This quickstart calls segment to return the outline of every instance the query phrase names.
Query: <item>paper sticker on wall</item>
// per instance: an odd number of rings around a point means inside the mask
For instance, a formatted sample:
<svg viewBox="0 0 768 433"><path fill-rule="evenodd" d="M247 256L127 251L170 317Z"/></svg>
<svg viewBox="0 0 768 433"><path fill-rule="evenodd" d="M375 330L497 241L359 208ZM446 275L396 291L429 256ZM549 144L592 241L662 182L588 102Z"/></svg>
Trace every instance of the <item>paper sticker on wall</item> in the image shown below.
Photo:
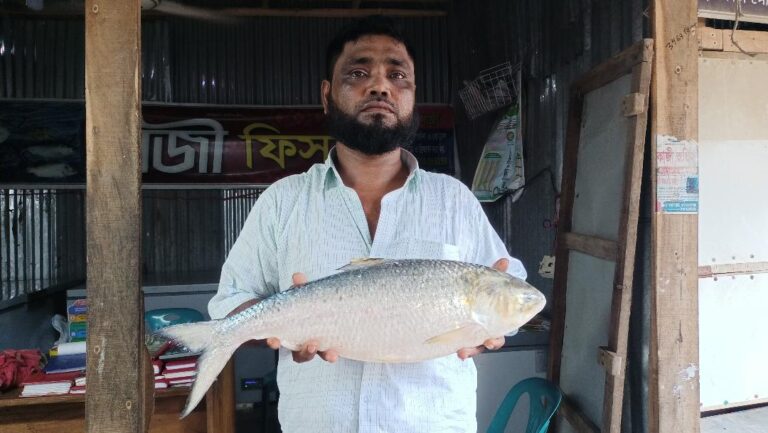
<svg viewBox="0 0 768 433"><path fill-rule="evenodd" d="M680 140L671 136L658 136L656 157L657 161L657 192L656 211L664 213L689 214L698 213L699 205L698 144L693 140Z"/></svg>

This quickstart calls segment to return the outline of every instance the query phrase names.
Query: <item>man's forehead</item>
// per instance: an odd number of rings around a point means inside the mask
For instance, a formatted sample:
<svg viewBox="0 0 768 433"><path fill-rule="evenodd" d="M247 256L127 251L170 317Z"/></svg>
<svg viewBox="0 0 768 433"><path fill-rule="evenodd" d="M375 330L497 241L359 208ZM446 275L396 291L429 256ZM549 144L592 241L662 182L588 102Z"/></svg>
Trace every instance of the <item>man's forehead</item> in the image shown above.
<svg viewBox="0 0 768 433"><path fill-rule="evenodd" d="M350 41L346 43L340 56L345 63L354 62L360 59L371 58L375 56L386 56L387 58L406 65L412 65L413 63L404 44L391 37L384 35L365 35L354 41Z"/></svg>

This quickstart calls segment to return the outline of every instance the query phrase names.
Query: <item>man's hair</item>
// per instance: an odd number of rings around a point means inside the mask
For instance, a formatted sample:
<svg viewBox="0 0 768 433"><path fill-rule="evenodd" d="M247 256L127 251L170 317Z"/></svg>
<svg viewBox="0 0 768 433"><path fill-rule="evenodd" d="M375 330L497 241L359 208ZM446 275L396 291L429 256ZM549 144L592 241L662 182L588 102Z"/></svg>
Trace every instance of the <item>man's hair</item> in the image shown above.
<svg viewBox="0 0 768 433"><path fill-rule="evenodd" d="M390 37L404 45L411 60L415 60L413 47L400 31L391 18L380 15L372 15L357 20L342 28L329 44L326 51L326 77L329 81L332 80L334 67L347 42L354 42L365 36L382 35Z"/></svg>

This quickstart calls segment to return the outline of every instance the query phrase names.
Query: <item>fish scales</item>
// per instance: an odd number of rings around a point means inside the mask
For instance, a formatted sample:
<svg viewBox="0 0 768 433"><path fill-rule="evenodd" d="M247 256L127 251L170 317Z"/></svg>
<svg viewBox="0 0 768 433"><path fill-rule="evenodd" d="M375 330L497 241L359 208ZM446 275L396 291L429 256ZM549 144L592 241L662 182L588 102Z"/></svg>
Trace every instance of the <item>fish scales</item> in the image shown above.
<svg viewBox="0 0 768 433"><path fill-rule="evenodd" d="M317 340L319 350L334 349L347 358L365 361L411 362L431 358L447 349L425 343L428 339L471 320L471 312L467 301L469 288L482 268L456 262L433 261L407 262L394 261L368 270L358 269L317 281L306 286L285 292L257 305L249 315L261 315L266 323L254 323L253 327L271 329L285 347L295 350L308 340ZM400 347L415 347L425 345L424 351L404 353L397 357L391 355ZM457 287L456 280L466 281Z"/></svg>

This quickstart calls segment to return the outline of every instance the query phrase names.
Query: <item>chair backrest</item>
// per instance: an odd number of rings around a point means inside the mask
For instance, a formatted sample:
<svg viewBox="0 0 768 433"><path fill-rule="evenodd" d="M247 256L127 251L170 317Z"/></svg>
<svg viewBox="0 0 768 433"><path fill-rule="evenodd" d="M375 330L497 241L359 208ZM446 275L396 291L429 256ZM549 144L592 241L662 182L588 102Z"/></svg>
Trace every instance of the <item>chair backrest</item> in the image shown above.
<svg viewBox="0 0 768 433"><path fill-rule="evenodd" d="M562 397L562 393L556 385L542 378L528 378L519 382L509 391L499 407L486 433L503 433L511 415L521 395L525 393L529 393L530 407L526 433L545 433L551 418L559 407Z"/></svg>
<svg viewBox="0 0 768 433"><path fill-rule="evenodd" d="M195 309L187 308L162 308L147 311L144 316L147 330L154 332L165 327L173 325L202 321L204 320L204 315Z"/></svg>

